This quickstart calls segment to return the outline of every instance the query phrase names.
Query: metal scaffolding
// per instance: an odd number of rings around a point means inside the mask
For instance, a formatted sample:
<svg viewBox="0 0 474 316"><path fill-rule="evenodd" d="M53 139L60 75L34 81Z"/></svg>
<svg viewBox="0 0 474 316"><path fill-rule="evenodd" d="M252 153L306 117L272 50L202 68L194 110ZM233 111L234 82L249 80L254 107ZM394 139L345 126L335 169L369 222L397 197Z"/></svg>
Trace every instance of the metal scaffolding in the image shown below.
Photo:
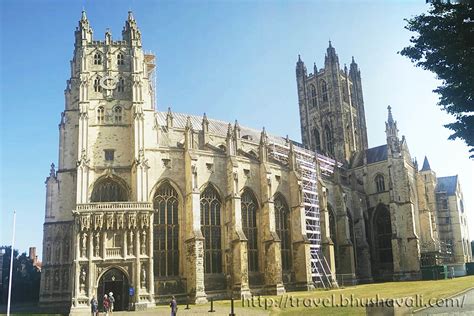
<svg viewBox="0 0 474 316"><path fill-rule="evenodd" d="M327 157L296 146L292 148L295 158L296 169L300 174L302 182L301 194L305 210L305 223L306 235L310 243L311 265L312 278L315 286L330 287L337 286L337 283L322 252L321 243L321 235L320 214L317 183L318 179L318 163L321 174L328 175L332 174L336 165L335 161ZM290 146L276 143L271 143L268 147L270 157L284 164L288 164L290 157Z"/></svg>

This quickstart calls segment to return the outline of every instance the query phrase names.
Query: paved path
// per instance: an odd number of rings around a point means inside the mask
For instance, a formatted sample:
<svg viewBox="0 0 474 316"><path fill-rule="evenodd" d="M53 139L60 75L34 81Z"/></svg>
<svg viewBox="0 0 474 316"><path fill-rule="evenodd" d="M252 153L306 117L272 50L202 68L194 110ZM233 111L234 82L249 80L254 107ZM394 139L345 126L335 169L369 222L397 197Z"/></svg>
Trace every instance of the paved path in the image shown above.
<svg viewBox="0 0 474 316"><path fill-rule="evenodd" d="M453 298L454 307L434 307L423 310L413 315L420 316L429 316L433 315L440 316L457 316L474 315L474 289L457 296ZM460 306L462 303L462 307L455 307L458 301ZM452 302L447 302L450 304Z"/></svg>
<svg viewBox="0 0 474 316"><path fill-rule="evenodd" d="M186 310L185 307L180 305L178 309L178 316L186 315L187 316L199 315L220 316L228 316L230 312L230 308L228 305L224 306L218 305L214 307L215 312L208 312L210 307L208 303L205 305L191 305L189 310ZM170 315L170 310L168 306L158 306L155 308L150 308L143 311L131 313L129 312L114 312L111 316L120 316L143 315ZM264 310L257 308L242 308L235 306L234 312L236 316L268 316L270 312L265 312ZM103 316L102 312L100 316Z"/></svg>

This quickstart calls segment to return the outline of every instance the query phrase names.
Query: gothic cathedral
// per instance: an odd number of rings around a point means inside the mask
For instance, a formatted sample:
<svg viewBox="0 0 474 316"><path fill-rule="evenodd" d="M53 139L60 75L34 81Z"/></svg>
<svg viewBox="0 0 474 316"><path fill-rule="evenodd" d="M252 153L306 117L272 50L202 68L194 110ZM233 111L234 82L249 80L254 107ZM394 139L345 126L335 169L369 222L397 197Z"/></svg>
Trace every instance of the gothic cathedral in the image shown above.
<svg viewBox="0 0 474 316"><path fill-rule="evenodd" d="M84 11L76 31L70 78L65 88L65 106L59 125L59 159L57 169L53 164L46 182L46 204L43 243L43 268L39 303L74 313L88 311L91 298L114 292L116 310L141 309L169 300L170 295L189 298L195 303L205 303L210 298L246 297L257 294L282 294L286 291L388 280L419 279L423 265L449 263L462 275L462 265L472 259L460 185L456 176L437 178L426 157L421 171L410 155L405 138L400 138L389 106L386 127L387 143L369 149L360 71L353 59L349 69L341 70L336 52L330 42L323 68L309 73L299 57L296 69L302 143L231 123L190 115L155 109L155 56L143 51L141 33L130 11L120 40L114 40L108 30L103 41L93 39L93 31Z"/></svg>

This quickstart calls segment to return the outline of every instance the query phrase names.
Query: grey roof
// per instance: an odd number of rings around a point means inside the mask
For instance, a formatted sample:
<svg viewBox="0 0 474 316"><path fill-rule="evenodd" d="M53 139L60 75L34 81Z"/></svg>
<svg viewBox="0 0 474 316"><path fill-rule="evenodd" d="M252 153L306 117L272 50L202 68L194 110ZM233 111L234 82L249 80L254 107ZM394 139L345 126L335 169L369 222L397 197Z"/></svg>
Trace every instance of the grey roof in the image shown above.
<svg viewBox="0 0 474 316"><path fill-rule="evenodd" d="M173 120L173 127L185 129L186 124L188 116L190 119L193 130L196 131L202 130L202 124L203 116L172 112ZM229 122L222 121L208 118L209 125L208 126L210 134L222 135L224 138L227 134ZM247 135L251 137L252 142L259 143L261 135L261 130L258 130L242 126L240 126L240 130L241 138ZM284 144L286 143L286 139L282 137L267 134L269 142ZM166 125L166 117L169 112L157 112L158 122L161 125ZM295 145L299 143L293 142Z"/></svg>
<svg viewBox="0 0 474 316"><path fill-rule="evenodd" d="M367 149L366 152L367 164L369 164L381 161L387 160L387 144L383 145Z"/></svg>
<svg viewBox="0 0 474 316"><path fill-rule="evenodd" d="M431 169L430 165L426 156L425 156L423 164L421 171L426 171L431 170Z"/></svg>
<svg viewBox="0 0 474 316"><path fill-rule="evenodd" d="M437 181L436 192L445 192L449 195L455 195L455 194L457 187L458 177L456 174L455 176L439 177L438 176Z"/></svg>

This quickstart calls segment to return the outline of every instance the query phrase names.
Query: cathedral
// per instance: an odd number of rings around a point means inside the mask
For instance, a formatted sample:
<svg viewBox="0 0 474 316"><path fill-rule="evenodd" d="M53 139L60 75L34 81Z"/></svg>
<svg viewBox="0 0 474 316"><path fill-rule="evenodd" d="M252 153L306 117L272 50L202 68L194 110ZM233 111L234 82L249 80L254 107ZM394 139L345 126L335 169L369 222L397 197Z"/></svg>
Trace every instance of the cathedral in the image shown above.
<svg viewBox="0 0 474 316"><path fill-rule="evenodd" d="M155 56L143 51L141 33L130 11L119 40L114 40L108 30L104 40L96 40L84 11L75 32L74 54L70 64L71 74L65 88L65 107L59 123L59 156L57 169L54 163L47 178L40 303L75 313L88 312L91 298L114 292L116 310L143 309L168 300L171 295L196 303L205 303L211 298L247 297L258 294L280 294L290 291L378 281L420 279L423 266L450 264L457 275L463 275L463 264L472 260L461 188L457 176L437 178L426 157L421 170L411 157L405 138L398 135L397 123L389 106L386 124L386 144L370 149L368 144L360 70L353 59L349 68L341 69L335 49L329 42L323 68L309 73L300 57L295 65L302 143L254 129L209 118L156 109Z"/></svg>

